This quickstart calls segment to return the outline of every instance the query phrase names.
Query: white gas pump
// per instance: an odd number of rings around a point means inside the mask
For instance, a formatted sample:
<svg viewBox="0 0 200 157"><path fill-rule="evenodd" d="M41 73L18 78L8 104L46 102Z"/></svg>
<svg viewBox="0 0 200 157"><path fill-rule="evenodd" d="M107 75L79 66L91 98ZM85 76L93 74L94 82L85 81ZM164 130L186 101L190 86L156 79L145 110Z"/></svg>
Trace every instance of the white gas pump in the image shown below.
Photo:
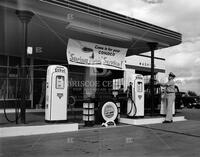
<svg viewBox="0 0 200 157"><path fill-rule="evenodd" d="M128 96L127 105L127 115L130 117L143 117L144 115L144 79L142 75L138 74L134 74L129 72L128 76L129 78L125 81L128 81L127 92L127 98ZM127 74L126 75L127 77Z"/></svg>
<svg viewBox="0 0 200 157"><path fill-rule="evenodd" d="M45 120L48 121L60 121L67 120L67 101L68 77L68 70L66 67L58 65L50 65L47 70L46 94L45 113Z"/></svg>

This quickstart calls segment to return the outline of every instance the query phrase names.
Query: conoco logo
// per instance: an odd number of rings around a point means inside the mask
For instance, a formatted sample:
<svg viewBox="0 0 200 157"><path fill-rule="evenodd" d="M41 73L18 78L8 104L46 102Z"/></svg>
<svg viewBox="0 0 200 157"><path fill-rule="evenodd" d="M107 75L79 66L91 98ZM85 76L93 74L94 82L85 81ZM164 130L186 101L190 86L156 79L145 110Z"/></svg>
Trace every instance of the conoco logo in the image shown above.
<svg viewBox="0 0 200 157"><path fill-rule="evenodd" d="M104 114L107 118L109 118L113 117L114 113L114 108L110 105L108 105L105 107Z"/></svg>

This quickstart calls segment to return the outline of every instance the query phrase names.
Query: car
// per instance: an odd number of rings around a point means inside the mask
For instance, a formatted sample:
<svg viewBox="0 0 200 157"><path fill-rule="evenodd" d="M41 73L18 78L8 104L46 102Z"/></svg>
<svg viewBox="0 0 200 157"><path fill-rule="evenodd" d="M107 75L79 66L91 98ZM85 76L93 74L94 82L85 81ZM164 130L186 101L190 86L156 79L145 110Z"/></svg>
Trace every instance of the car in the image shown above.
<svg viewBox="0 0 200 157"><path fill-rule="evenodd" d="M183 97L185 94L184 92L178 92L180 91L176 92L175 103L175 108L178 109L183 109L184 108Z"/></svg>
<svg viewBox="0 0 200 157"><path fill-rule="evenodd" d="M200 108L200 102L198 97L196 96L185 96L183 100L184 104L187 108Z"/></svg>
<svg viewBox="0 0 200 157"><path fill-rule="evenodd" d="M176 95L175 100L175 109L183 109L184 108L183 97L186 93L184 92L179 91L178 85L177 87L175 84L175 97Z"/></svg>
<svg viewBox="0 0 200 157"><path fill-rule="evenodd" d="M199 109L200 109L200 100L199 102L197 98L194 98L194 102L192 104L193 107Z"/></svg>

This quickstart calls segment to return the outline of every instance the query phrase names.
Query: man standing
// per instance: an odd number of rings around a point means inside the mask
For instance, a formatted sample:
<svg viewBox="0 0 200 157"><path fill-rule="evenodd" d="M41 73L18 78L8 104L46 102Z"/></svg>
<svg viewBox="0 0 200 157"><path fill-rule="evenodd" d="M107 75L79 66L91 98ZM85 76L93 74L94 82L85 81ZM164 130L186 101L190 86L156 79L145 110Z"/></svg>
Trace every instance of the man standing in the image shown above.
<svg viewBox="0 0 200 157"><path fill-rule="evenodd" d="M172 114L173 108L173 103L175 103L175 84L174 80L175 76L171 71L169 74L168 81L167 83L161 84L159 85L166 87L166 117L164 122L162 123L172 123L173 121L173 112Z"/></svg>

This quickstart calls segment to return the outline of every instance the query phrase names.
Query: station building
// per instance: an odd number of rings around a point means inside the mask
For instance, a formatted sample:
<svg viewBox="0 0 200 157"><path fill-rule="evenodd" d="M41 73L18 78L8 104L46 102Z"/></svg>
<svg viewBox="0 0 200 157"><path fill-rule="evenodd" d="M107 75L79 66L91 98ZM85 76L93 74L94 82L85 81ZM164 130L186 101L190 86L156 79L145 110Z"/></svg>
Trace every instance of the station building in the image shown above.
<svg viewBox="0 0 200 157"><path fill-rule="evenodd" d="M180 33L170 30L107 10L75 0L4 0L0 2L0 17L1 21L0 28L0 85L1 89L0 96L1 102L6 100L8 105L12 106L12 102L17 100L20 85L26 82L26 90L27 108L36 108L38 103L40 103L41 95L43 88L42 84L46 79L47 66L52 65L62 65L67 67L69 72L69 87L68 91L69 98L68 102L76 100L75 106L80 106L84 100L88 97L87 81L99 83L98 89L95 84L89 85L93 87L89 93L89 97L98 100L106 99L106 96L112 95L112 89L119 89L122 84L119 80L123 78L125 69L132 69L136 73L144 75L147 83L148 82L152 72L151 64L154 59L154 65L153 74L156 78L157 73L165 73L165 59L159 58L152 56L144 56L143 53L151 51L153 55L154 50L166 48L180 44L183 38ZM23 79L20 74L22 69L26 69Z"/></svg>

